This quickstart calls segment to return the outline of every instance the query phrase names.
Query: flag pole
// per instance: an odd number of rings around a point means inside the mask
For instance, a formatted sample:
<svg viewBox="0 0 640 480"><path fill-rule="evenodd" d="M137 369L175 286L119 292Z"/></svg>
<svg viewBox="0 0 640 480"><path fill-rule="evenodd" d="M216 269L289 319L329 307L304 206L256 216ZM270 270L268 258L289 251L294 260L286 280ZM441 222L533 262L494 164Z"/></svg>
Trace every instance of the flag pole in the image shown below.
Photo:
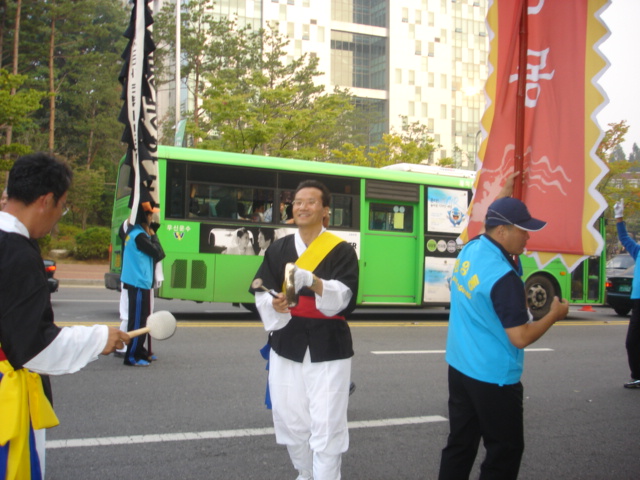
<svg viewBox="0 0 640 480"><path fill-rule="evenodd" d="M522 6L519 35L518 79L517 84L515 139L514 166L514 171L522 173L515 178L513 193L514 198L523 200L523 191L524 175L522 174L523 167L524 145L525 112L527 65L528 39L528 4L527 0L522 0Z"/></svg>
<svg viewBox="0 0 640 480"><path fill-rule="evenodd" d="M181 0L176 0L176 9L175 13L176 17L175 32L176 37L175 66L175 128L177 133L180 120L181 120Z"/></svg>

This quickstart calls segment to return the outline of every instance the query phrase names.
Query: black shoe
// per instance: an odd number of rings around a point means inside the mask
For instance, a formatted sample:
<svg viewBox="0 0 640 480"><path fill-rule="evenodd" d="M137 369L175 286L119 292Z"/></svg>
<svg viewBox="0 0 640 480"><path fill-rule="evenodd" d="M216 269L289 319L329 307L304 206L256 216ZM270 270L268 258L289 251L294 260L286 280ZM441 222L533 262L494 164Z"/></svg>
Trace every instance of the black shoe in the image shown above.
<svg viewBox="0 0 640 480"><path fill-rule="evenodd" d="M351 382L349 388L349 396L350 396L355 392L356 388L356 384L353 382Z"/></svg>
<svg viewBox="0 0 640 480"><path fill-rule="evenodd" d="M629 389L636 388L640 388L640 380L632 380L624 384L624 388L631 388Z"/></svg>

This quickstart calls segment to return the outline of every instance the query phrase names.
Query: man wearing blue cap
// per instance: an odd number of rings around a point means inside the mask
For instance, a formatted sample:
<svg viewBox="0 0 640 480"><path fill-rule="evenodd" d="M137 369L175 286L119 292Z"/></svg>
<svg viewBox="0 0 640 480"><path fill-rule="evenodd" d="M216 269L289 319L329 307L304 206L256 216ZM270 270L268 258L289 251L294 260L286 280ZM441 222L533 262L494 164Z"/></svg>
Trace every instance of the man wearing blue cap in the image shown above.
<svg viewBox="0 0 640 480"><path fill-rule="evenodd" d="M512 257L523 253L531 231L538 231L545 226L546 222L532 218L525 204L515 198L503 197L493 202L489 207L485 220L485 233L471 240L462 250L456 262L451 283L451 306L446 355L448 364L450 433L446 447L442 451L439 480L456 479L468 479L482 438L487 452L481 467L480 480L517 478L524 446L523 417L523 387L520 381L523 367L524 348L537 340L558 320L565 318L568 312L568 301L554 298L548 314L534 323L527 307L521 268Z"/></svg>

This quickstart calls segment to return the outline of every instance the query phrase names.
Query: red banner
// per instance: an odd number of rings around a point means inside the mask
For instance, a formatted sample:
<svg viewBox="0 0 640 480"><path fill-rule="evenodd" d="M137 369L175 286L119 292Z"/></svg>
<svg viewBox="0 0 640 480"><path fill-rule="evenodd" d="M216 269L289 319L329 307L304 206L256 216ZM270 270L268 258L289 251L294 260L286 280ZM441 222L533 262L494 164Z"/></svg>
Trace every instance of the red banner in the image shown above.
<svg viewBox="0 0 640 480"><path fill-rule="evenodd" d="M541 232L532 232L528 250L539 252L544 264L559 253L570 255L564 259L570 267L581 256L598 254L603 249L603 240L593 225L606 207L605 201L595 188L606 171L606 167L594 154L602 134L595 120L596 111L603 106L604 98L594 81L607 65L597 51L597 45L606 35L607 31L598 18L608 0L529 0L527 22L526 94L524 100L524 127L523 170L520 176L523 182L522 197L533 216L549 222ZM514 170L516 119L519 49L519 34L523 0L495 0L488 13L488 23L492 36L490 54L491 69L486 88L489 103L481 122L485 139L480 150L481 170L476 180L467 238L475 236L481 229L488 206L496 197L509 174Z"/></svg>

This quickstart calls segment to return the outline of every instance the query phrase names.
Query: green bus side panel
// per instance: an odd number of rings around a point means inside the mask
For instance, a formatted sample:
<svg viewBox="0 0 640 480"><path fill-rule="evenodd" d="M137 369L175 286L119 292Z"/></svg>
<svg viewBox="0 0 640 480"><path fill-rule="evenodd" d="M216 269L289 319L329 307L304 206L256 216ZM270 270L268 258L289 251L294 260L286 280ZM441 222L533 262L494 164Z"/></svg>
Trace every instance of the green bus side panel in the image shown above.
<svg viewBox="0 0 640 480"><path fill-rule="evenodd" d="M159 291L159 296L163 298L178 298L188 300L207 302L213 301L213 276L215 260L213 255L209 256L204 256L197 254L183 254L169 254L163 261L163 270L165 279Z"/></svg>
<svg viewBox="0 0 640 480"><path fill-rule="evenodd" d="M420 295L422 291L418 291L417 270L421 265L416 261L418 245L415 236L411 235L406 236L364 233L362 237L363 256L367 261L360 260L360 293L359 303L365 304L417 304L421 302Z"/></svg>
<svg viewBox="0 0 640 480"><path fill-rule="evenodd" d="M244 303L254 303L254 296L247 291L264 257L260 256L226 255L216 255L215 277L217 280L214 290L214 301L221 302Z"/></svg>

